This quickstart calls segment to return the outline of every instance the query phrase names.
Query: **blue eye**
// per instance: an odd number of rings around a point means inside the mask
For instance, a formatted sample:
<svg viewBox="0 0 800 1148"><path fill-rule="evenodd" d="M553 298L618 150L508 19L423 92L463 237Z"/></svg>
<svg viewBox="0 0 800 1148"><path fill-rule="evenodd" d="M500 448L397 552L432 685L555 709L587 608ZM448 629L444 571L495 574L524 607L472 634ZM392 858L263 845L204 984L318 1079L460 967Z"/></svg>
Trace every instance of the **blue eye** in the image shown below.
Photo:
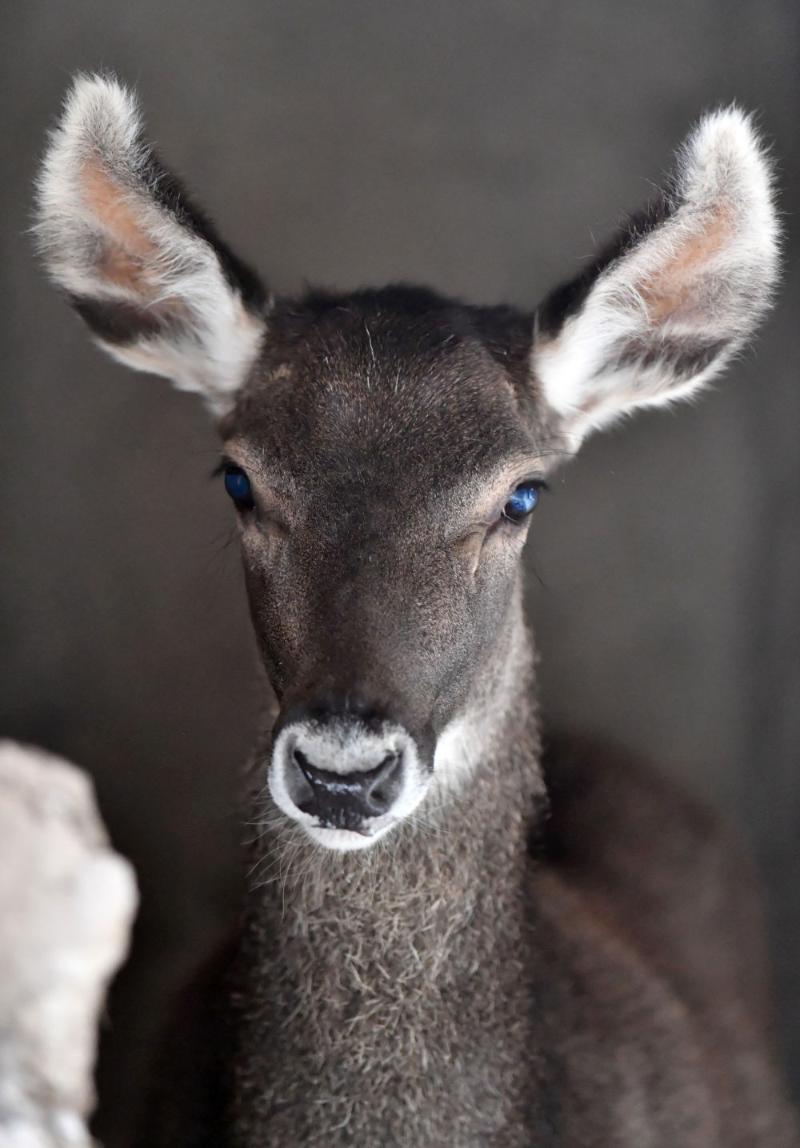
<svg viewBox="0 0 800 1148"><path fill-rule="evenodd" d="M515 490L506 503L503 510L503 518L513 523L520 523L532 513L538 503L543 483L533 481L520 484Z"/></svg>
<svg viewBox="0 0 800 1148"><path fill-rule="evenodd" d="M252 509L254 504L250 481L244 471L234 466L226 466L224 470L224 480L225 490L240 510L247 510Z"/></svg>

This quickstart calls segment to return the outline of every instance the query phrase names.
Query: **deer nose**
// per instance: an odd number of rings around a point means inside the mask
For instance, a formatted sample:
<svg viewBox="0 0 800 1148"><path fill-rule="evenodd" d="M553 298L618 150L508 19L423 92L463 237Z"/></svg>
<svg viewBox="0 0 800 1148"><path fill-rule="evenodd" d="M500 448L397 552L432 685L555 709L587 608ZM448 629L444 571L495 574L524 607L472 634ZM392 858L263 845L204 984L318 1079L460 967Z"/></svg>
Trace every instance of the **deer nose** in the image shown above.
<svg viewBox="0 0 800 1148"><path fill-rule="evenodd" d="M303 750L295 744L288 756L285 779L287 791L292 801L299 810L318 819L321 825L358 831L366 820L387 814L400 793L403 782L403 754L398 750L390 750L372 769L338 772L323 768L311 759L312 751L307 744Z"/></svg>

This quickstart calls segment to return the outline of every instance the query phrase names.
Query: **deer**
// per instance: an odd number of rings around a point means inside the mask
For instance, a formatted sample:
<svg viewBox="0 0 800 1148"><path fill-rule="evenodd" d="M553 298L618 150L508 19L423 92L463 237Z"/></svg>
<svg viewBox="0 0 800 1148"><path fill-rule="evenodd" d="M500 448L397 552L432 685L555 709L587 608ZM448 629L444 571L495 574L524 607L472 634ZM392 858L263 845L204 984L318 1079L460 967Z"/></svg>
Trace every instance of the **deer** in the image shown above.
<svg viewBox="0 0 800 1148"><path fill-rule="evenodd" d="M242 819L257 828L245 852L241 915L232 938L186 990L161 1054L160 1088L140 1143L149 1147L400 1146L411 1148L791 1148L800 1142L774 1049L758 892L750 862L715 816L632 755L581 742L545 742L537 702L535 645L522 608L522 553L548 479L589 436L637 410L694 398L744 347L771 303L779 270L779 233L771 159L750 115L734 105L705 113L679 150L664 188L575 276L533 308L468 304L417 286L275 295L229 248L147 141L136 95L111 74L76 76L48 142L36 190L36 236L45 267L101 347L116 360L201 396L222 436L219 474L234 506L252 620L266 677L264 730L245 772Z"/></svg>

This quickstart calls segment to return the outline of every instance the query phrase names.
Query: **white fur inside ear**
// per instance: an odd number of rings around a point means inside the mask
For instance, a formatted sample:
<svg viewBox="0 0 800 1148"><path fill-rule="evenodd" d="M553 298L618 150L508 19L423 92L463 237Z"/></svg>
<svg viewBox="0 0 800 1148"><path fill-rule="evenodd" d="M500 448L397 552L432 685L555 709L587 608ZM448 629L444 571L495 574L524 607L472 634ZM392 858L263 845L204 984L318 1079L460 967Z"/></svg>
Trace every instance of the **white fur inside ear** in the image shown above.
<svg viewBox="0 0 800 1148"><path fill-rule="evenodd" d="M677 169L666 195L666 210L660 223L630 234L617 257L601 269L578 311L566 318L559 330L535 338L533 366L548 403L559 414L573 441L637 407L664 405L688 396L721 370L753 331L770 302L778 270L778 224L773 198L770 164L749 117L735 107L712 113L702 120L677 155Z"/></svg>
<svg viewBox="0 0 800 1148"><path fill-rule="evenodd" d="M62 118L51 135L37 186L37 238L51 277L68 292L100 343L112 355L130 366L170 377L179 388L201 392L217 412L226 409L256 356L264 330L263 316L253 310L222 267L218 251L174 193L164 194L170 175L158 164L143 137L140 113L134 95L112 77L78 76L66 99Z"/></svg>

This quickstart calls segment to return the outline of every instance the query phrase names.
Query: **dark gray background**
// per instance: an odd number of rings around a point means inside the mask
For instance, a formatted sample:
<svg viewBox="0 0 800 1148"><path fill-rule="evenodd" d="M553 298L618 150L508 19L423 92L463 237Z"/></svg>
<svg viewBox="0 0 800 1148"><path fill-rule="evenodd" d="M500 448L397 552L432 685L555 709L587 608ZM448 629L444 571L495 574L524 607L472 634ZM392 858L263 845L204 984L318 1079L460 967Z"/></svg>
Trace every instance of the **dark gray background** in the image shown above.
<svg viewBox="0 0 800 1148"><path fill-rule="evenodd" d="M542 683L547 715L561 724L606 734L646 754L750 831L767 876L782 1027L796 1089L800 1080L799 726L800 394L797 379L798 6L791 0L674 0L669 5L521 0L330 4L321 0L45 3L4 6L2 327L0 562L2 681L0 731L59 750L92 770L113 838L137 865L144 899L133 959L112 1000L103 1071L107 1144L129 1119L148 1037L160 1019L167 990L225 914L234 890L237 827L231 811L237 771L253 734L263 689L256 672L226 498L206 477L215 459L215 436L200 407L156 379L135 376L100 357L34 265L27 234L30 186L45 129L75 68L111 67L140 88L153 136L233 242L282 292L310 281L345 287L396 279L418 280L478 301L533 304L549 286L571 272L624 211L645 200L686 128L702 109L732 98L756 110L779 159L789 241L783 295L759 342L699 406L644 416L589 444L539 512L530 551L532 612L543 657Z"/></svg>

